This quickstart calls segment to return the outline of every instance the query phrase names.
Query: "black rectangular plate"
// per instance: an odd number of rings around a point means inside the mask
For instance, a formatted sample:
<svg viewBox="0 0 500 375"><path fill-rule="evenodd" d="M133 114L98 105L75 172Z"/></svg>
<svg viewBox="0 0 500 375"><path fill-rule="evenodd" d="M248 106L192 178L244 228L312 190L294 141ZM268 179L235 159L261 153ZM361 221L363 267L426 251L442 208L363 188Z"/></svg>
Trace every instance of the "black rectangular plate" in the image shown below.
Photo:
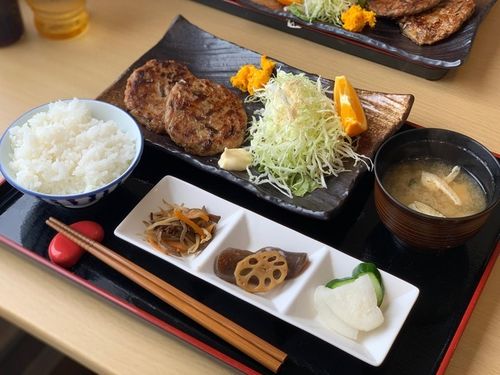
<svg viewBox="0 0 500 375"><path fill-rule="evenodd" d="M376 26L373 30L366 29L361 33L353 33L332 25L318 22L309 23L301 20L290 13L282 10L274 10L250 0L196 0L196 1L230 13L318 43L354 55L403 71L432 80L437 80L441 78L449 71L462 65L469 54L479 25L497 0L476 0L476 10L474 14L463 26L459 31L442 41L430 46L419 46L403 36L395 22L387 19L378 18ZM294 22L302 28L290 28L287 24L289 19Z"/></svg>
<svg viewBox="0 0 500 375"><path fill-rule="evenodd" d="M439 367L476 288L494 252L500 227L500 205L496 208L484 228L464 246L440 254L415 252L400 245L379 221L375 210L372 192L373 176L367 173L359 183L356 200L350 203L336 219L327 221L303 217L264 201L242 188L228 183L221 177L213 175L147 144L141 161L131 177L114 192L93 206L80 209L70 209L53 206L18 192L5 183L0 186L0 241L16 243L25 248L25 252L46 267L48 245L55 232L43 223L51 215L67 223L83 220L95 220L103 225L106 233L104 244L288 353L289 358L279 373L286 374L404 374L411 375L434 374ZM386 359L380 367L373 367L311 335L241 300L114 236L113 231L128 213L161 178L168 173L241 206L251 210L343 251L356 258L373 262L380 268L417 286L420 290L420 295ZM246 366L237 368L267 373L264 368L96 259L87 254L70 270L72 278L95 292L95 287L105 292L105 297L123 307L132 306L133 313L157 325L152 316ZM61 268L51 267L54 271L65 274Z"/></svg>
<svg viewBox="0 0 500 375"><path fill-rule="evenodd" d="M260 60L259 54L231 43L202 30L179 16L172 24L160 41L135 62L108 88L97 98L126 109L124 102L124 92L127 80L132 71L150 59L167 60L172 59L184 63L197 77L206 78L226 86L230 86L230 77L235 74L242 65L251 63L258 65ZM246 172L234 172L221 169L217 163L220 155L203 157L189 154L171 140L169 136L156 134L141 126L146 142L197 167L219 176L250 191L257 196L293 212L325 220L335 215L352 194L360 178L368 170L362 162L355 165L346 161L346 167L350 172L340 173L338 177L331 176L326 178L327 188L317 189L303 197L289 198L268 184L256 185L250 182ZM391 135L402 125L404 121L385 121L398 108L398 118L406 119L413 102L413 95L382 94L359 90L364 94L361 98L365 106L367 117L373 114L373 122L380 124L378 136L370 136L370 129L359 137L359 152L372 157L379 144ZM278 61L278 66L287 72L303 73L297 69ZM255 103L247 103L245 106L250 119L257 106ZM324 86L332 87L332 81L322 79ZM375 100L363 98L376 98L378 94L383 98L379 103ZM244 100L244 94L235 89L232 90ZM408 103L403 112L401 102Z"/></svg>

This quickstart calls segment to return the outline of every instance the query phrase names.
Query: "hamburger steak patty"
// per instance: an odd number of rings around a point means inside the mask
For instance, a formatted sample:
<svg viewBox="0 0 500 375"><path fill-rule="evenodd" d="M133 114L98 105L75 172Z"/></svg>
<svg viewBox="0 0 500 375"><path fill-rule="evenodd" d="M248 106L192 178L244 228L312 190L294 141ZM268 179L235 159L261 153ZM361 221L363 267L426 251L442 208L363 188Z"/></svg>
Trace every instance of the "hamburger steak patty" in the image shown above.
<svg viewBox="0 0 500 375"><path fill-rule="evenodd" d="M194 75L189 71L187 67L173 60L159 61L154 59L148 61L140 67L134 70L132 74L128 78L124 94L124 102L126 107L129 111L140 123L153 132L160 134L165 134L165 129L164 118L167 98L170 91L177 81L194 79Z"/></svg>
<svg viewBox="0 0 500 375"><path fill-rule="evenodd" d="M435 7L442 0L368 0L368 5L369 9L375 12L377 16L385 17L398 18L404 16L416 14Z"/></svg>
<svg viewBox="0 0 500 375"><path fill-rule="evenodd" d="M431 44L446 38L458 30L462 25L466 21L471 17L475 9L475 0L445 0L436 7L428 11L415 15L402 18L398 23L403 34L416 43L420 45Z"/></svg>
<svg viewBox="0 0 500 375"><path fill-rule="evenodd" d="M173 141L190 153L201 156L205 156L217 154L223 151L225 147L232 148L239 147L243 142L247 124L247 116L241 99L226 87L206 79L194 79L186 81L180 81L171 89L166 106L165 120L167 132Z"/></svg>

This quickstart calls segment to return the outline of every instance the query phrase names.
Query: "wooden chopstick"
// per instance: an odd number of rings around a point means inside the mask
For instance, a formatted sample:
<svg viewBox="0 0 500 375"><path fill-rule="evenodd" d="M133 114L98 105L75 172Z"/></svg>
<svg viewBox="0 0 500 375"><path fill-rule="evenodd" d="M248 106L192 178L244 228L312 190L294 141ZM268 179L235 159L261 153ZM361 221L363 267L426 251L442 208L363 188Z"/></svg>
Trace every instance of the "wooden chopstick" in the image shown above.
<svg viewBox="0 0 500 375"><path fill-rule="evenodd" d="M159 278L101 244L88 238L51 216L45 223L64 235L105 263L189 317L257 361L270 370L276 373L287 356L287 354L208 307Z"/></svg>

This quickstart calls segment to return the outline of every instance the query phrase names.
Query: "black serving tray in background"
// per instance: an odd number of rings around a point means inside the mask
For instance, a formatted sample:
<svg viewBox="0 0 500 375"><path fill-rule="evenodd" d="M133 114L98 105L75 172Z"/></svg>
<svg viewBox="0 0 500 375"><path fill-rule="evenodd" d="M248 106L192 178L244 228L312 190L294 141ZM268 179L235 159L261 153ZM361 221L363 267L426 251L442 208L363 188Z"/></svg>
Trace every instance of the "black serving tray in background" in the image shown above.
<svg viewBox="0 0 500 375"><path fill-rule="evenodd" d="M442 41L430 46L419 46L402 35L399 28L394 21L378 17L376 26L373 30L367 29L360 33L353 33L329 24L317 22L310 23L301 20L292 14L281 9L272 9L268 6L262 5L263 1L249 0L194 0L196 1L243 18L260 23L302 38L403 71L415 75L431 80L439 80L451 70L458 68L464 63L471 50L473 42L479 26L497 0L476 0L476 10L474 14L463 26L459 31ZM289 19L301 28L293 28L288 25Z"/></svg>
<svg viewBox="0 0 500 375"><path fill-rule="evenodd" d="M67 223L88 219L101 223L105 229L104 244L288 353L289 358L279 373L286 374L434 374L440 366L486 268L494 255L500 227L500 206L496 208L484 228L464 246L440 254L416 252L401 246L379 221L375 210L372 193L373 177L370 173L365 175L357 186L355 197L347 202L337 217L327 221L307 218L262 200L243 188L228 182L223 178L194 167L189 163L147 144L142 159L132 176L114 192L93 206L80 209L69 209L53 206L17 192L5 182L0 187L0 240L14 249L91 290L153 324L184 339L245 372L255 371L267 373L266 369L96 259L87 254L69 272L48 263L47 247L55 232L43 223L51 215ZM128 213L153 186L166 174L172 175L323 242L359 259L374 262L378 267L413 284L420 289L419 297L385 361L380 367L373 367L305 332L181 270L174 266L115 237L112 232Z"/></svg>

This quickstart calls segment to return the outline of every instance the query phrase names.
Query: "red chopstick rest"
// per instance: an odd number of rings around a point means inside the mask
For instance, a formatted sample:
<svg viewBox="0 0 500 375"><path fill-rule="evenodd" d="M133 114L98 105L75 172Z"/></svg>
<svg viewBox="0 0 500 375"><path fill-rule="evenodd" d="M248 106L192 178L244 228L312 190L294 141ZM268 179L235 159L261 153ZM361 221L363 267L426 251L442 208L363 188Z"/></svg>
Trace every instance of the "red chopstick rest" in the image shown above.
<svg viewBox="0 0 500 375"><path fill-rule="evenodd" d="M75 243L60 233L57 233L49 244L48 253L51 262L65 268L69 268L76 264L84 253L86 251ZM86 220L73 223L69 226L86 236L96 241L101 242L104 237L104 231L101 225L96 222Z"/></svg>

